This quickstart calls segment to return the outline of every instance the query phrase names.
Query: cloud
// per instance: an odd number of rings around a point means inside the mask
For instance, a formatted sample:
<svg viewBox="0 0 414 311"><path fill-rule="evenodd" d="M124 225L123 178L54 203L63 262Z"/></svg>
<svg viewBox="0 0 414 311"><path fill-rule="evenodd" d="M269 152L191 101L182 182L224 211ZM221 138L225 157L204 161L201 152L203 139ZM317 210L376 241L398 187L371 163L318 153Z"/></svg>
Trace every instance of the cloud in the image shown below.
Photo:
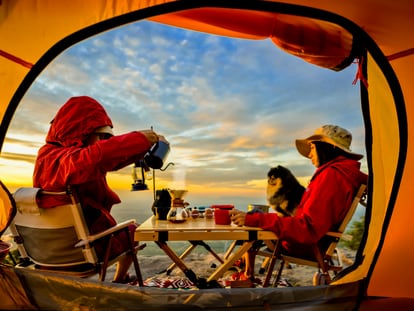
<svg viewBox="0 0 414 311"><path fill-rule="evenodd" d="M1 156L1 158L9 160L17 161L22 162L26 162L30 164L33 164L36 156L28 154L15 153L3 152Z"/></svg>
<svg viewBox="0 0 414 311"><path fill-rule="evenodd" d="M51 120L58 109L70 96L89 95L100 101L111 116L117 133L153 127L168 138L172 147L169 159L177 165L157 174L159 182L171 180L173 171L185 166L187 182L200 189L209 187L238 188L257 187L266 177L268 169L279 164L287 166L297 175L308 179L314 169L307 159L300 156L295 149L294 139L309 136L320 124L337 123L354 132L354 151L364 152L363 124L359 101L359 88L351 84L357 69L353 66L339 73L316 67L281 51L269 40L247 40L233 39L193 32L149 22L139 22L101 34L83 42L66 51L48 66L29 91L18 108L9 132L6 145L20 144L30 146L34 149L42 144ZM35 151L25 156L9 150L1 156L18 161L34 162ZM125 168L116 174L128 180L131 168ZM3 166L2 173L9 174ZM31 170L26 177L31 178Z"/></svg>

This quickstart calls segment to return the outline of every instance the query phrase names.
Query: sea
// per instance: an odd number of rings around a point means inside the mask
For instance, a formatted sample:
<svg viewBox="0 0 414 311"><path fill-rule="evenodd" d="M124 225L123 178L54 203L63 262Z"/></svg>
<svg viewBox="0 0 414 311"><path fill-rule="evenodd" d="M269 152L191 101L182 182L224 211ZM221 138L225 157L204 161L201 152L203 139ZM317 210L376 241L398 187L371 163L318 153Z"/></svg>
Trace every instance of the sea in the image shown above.
<svg viewBox="0 0 414 311"><path fill-rule="evenodd" d="M151 208L155 199L151 190L133 192L125 190L117 191L123 202L113 207L111 213L118 222L124 221L130 219L135 219L138 224L143 222L154 214ZM218 196L210 195L209 197L193 195L189 192L184 199L192 208L202 206L206 207L215 204L233 204L238 210L247 211L249 204L266 204L265 198L259 197L235 196ZM212 249L218 253L225 253L232 241L205 241ZM164 255L163 251L153 242L144 242L148 245L139 253L142 255ZM184 241L182 242L169 242L171 248L179 254L183 252L190 244ZM353 218L348 226L349 229L353 221L360 220L365 213L365 208L362 206L358 206ZM208 253L203 247L198 246L192 251L196 253Z"/></svg>
<svg viewBox="0 0 414 311"><path fill-rule="evenodd" d="M152 208L154 197L152 190L140 191L116 190L122 201L122 203L113 206L111 213L118 222L124 221L130 219L135 219L138 224L143 222L153 215ZM200 195L192 194L189 191L184 198L184 201L188 203L190 208L205 206L206 207L216 204L233 204L238 210L247 211L249 204L266 204L265 199L261 197L250 197L243 195L232 195L227 196L217 195L209 195L208 197ZM140 253L141 256L146 255L150 256L157 255L162 255L166 254L153 242L143 242L147 245ZM233 241L204 241L217 253L225 253L228 248ZM169 242L170 247L178 254L182 253L191 244L187 241L179 242ZM198 245L193 251L195 253L208 253L207 250Z"/></svg>
<svg viewBox="0 0 414 311"><path fill-rule="evenodd" d="M147 219L153 215L152 208L154 197L152 190L141 191L117 190L116 191L122 201L121 203L113 206L111 213L118 222L120 222L131 219L135 219L138 224L142 223ZM254 204L265 205L266 203L263 195L255 197L244 194L224 196L220 195L209 195L208 197L200 195L195 195L188 193L184 199L188 203L191 208L203 206L206 207L216 204L233 204L238 210L247 211L249 204ZM166 255L155 243L146 241L146 247L140 253L140 255L152 256L155 255ZM204 241L217 253L225 253L232 241ZM191 244L187 241L179 242L169 242L172 249L178 254L182 253ZM364 207L359 206L350 224L355 220L360 220L365 213ZM195 253L208 253L208 251L202 247L198 246L192 251ZM3 237L11 235L7 229Z"/></svg>

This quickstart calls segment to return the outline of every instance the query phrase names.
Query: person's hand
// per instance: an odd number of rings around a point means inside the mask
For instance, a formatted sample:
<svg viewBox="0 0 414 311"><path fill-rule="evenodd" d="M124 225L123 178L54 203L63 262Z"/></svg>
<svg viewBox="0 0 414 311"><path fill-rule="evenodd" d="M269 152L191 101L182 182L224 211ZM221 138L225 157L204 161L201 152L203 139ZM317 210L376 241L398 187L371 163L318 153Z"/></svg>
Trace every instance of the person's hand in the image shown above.
<svg viewBox="0 0 414 311"><path fill-rule="evenodd" d="M236 209L232 209L230 212L231 221L238 226L243 226L245 223L245 219L246 213Z"/></svg>
<svg viewBox="0 0 414 311"><path fill-rule="evenodd" d="M145 136L150 143L152 145L156 143L160 140L164 141L164 142L168 143L164 136L158 134L152 130L142 130L138 132L142 133Z"/></svg>
<svg viewBox="0 0 414 311"><path fill-rule="evenodd" d="M162 135L158 135L159 139L159 141L163 141L164 143L169 144L169 143L166 138Z"/></svg>

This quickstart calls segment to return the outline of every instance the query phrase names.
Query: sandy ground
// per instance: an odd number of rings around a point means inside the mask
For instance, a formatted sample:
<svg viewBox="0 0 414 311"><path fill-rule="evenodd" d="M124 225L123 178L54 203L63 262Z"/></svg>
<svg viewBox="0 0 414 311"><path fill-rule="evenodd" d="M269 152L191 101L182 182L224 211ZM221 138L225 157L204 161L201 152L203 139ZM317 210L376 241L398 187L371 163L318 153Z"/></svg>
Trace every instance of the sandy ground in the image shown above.
<svg viewBox="0 0 414 311"><path fill-rule="evenodd" d="M160 278L168 276L164 271L171 264L171 260L168 257L161 255L149 257L145 256L139 257L139 261L144 281L145 280L154 276L155 275ZM185 259L185 263L197 274L197 276L206 278L214 271L214 267L220 264L212 255L198 254L191 254ZM316 268L301 266L292 266L292 268L284 269L282 277L287 279L293 286L303 286L312 285L312 279L313 275L317 270ZM174 268L170 274L171 277L186 277L179 268ZM255 270L258 274L262 261L262 257L258 257L256 261ZM222 277L226 278L230 278L235 271L230 270ZM264 275L257 275L259 277L264 279ZM276 263L275 271L278 266L278 263Z"/></svg>
<svg viewBox="0 0 414 311"><path fill-rule="evenodd" d="M185 278L185 276L179 268L174 268L168 276L165 271L169 268L172 263L170 258L163 254L147 255L143 254L139 254L138 257L142 275L144 280L148 280L154 277L162 279L163 278ZM195 272L197 276L207 278L219 264L218 260L214 258L211 254L204 252L193 252L185 258L185 262L191 270ZM281 278L286 280L291 286L311 286L314 273L318 271L318 269L314 267L295 265L291 264L290 267L285 267ZM342 259L345 267L351 264L353 259L353 252L344 250L342 250ZM257 274L258 272L263 261L264 257L257 256L255 268ZM108 272L108 278L112 278L113 273L115 268L112 266ZM228 271L224 276L228 280L235 271ZM274 271L276 271L279 265L277 261ZM264 275L256 275L260 278L264 279ZM131 268L129 273L134 274L133 268ZM223 254L218 255L223 256Z"/></svg>

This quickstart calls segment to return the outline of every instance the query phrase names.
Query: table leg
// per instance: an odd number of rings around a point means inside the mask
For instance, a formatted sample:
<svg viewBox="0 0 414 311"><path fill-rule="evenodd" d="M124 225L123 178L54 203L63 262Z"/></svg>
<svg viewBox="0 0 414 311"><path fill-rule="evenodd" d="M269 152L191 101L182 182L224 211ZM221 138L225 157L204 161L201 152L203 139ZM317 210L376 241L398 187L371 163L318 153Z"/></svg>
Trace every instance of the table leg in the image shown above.
<svg viewBox="0 0 414 311"><path fill-rule="evenodd" d="M208 282L219 279L234 263L237 260L242 257L243 254L250 249L254 242L255 241L245 241L237 250L237 251L232 254L228 259L213 272L207 280L207 282Z"/></svg>
<svg viewBox="0 0 414 311"><path fill-rule="evenodd" d="M179 257L181 260L187 257L192 251L196 246L202 246L210 253L221 263L223 263L224 262L212 248L207 244L203 241L199 241L195 240L193 241L189 241L191 244ZM167 269L166 272L168 276L172 271L175 268L176 264L174 261Z"/></svg>
<svg viewBox="0 0 414 311"><path fill-rule="evenodd" d="M194 244L192 244L178 257L182 260L189 254L191 253L191 251L197 246ZM166 272L168 276L176 266L175 260L167 269Z"/></svg>
<svg viewBox="0 0 414 311"><path fill-rule="evenodd" d="M227 250L224 256L225 261L230 255L236 246L240 244L237 244L242 241L235 240L235 241L232 242L232 243Z"/></svg>
<svg viewBox="0 0 414 311"><path fill-rule="evenodd" d="M168 246L166 242L162 241L155 241L156 244L170 257L173 261L183 272L189 280L195 284L196 284L200 283L196 275L192 270L188 268L179 256L175 254L175 252Z"/></svg>
<svg viewBox="0 0 414 311"><path fill-rule="evenodd" d="M218 255L210 246L203 241L190 241L191 243L196 242L197 244L202 246L210 253L222 264L224 263L224 260L220 257Z"/></svg>

